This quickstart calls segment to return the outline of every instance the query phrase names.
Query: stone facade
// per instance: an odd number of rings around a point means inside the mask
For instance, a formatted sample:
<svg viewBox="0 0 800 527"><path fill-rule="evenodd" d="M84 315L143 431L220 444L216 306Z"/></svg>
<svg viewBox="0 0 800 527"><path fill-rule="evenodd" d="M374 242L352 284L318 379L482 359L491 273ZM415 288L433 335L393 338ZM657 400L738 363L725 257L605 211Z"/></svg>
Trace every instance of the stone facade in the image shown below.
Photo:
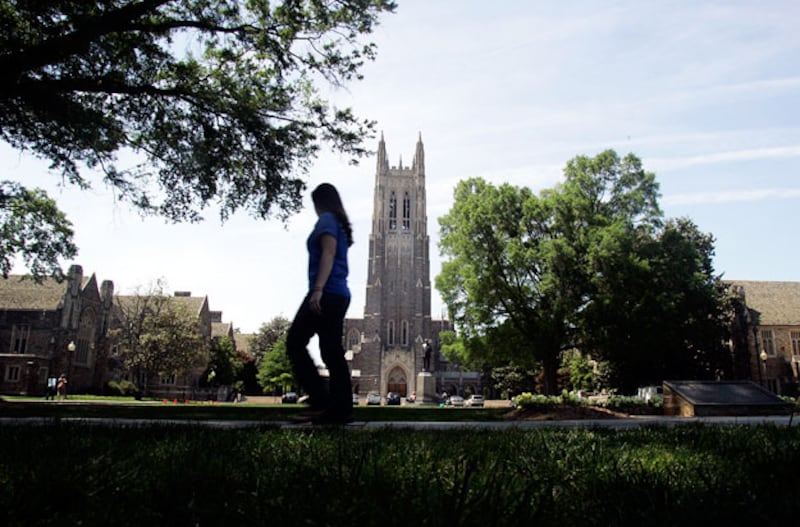
<svg viewBox="0 0 800 527"><path fill-rule="evenodd" d="M150 371L132 370L119 361L105 372L107 379L123 379L131 381L141 390L145 390L148 396L170 399L209 399L226 398L227 389L219 392L215 389L199 389L199 380L207 365L209 356L205 356L202 361L180 374L162 376L158 372ZM181 305L198 320L198 329L201 337L208 343L213 339L232 334L232 324L222 323L222 311L210 311L208 296L192 296L191 291L175 291L168 301L174 305ZM124 323L127 319L149 309L141 303L148 297L138 296L117 296L112 317L112 328Z"/></svg>
<svg viewBox="0 0 800 527"><path fill-rule="evenodd" d="M364 315L362 319L349 318L345 321L344 340L351 364L354 392L361 393L397 391L403 396L416 392L417 375L428 367L437 377L437 392L446 382L445 373L452 369L439 354L439 333L450 328L448 320L431 320L431 286L424 149L420 135L411 166L404 167L401 160L398 166L390 167L383 135L378 144L372 226L369 238L368 267ZM478 391L479 378L465 377L473 382L470 391ZM463 374L455 378L454 387L465 379Z"/></svg>
<svg viewBox="0 0 800 527"><path fill-rule="evenodd" d="M734 356L742 357L739 375L749 377L752 381L764 386L773 393L796 396L800 379L800 282L731 281L727 284L739 299L740 306L735 315L732 345Z"/></svg>
<svg viewBox="0 0 800 527"><path fill-rule="evenodd" d="M173 398L208 398L206 391L198 390L198 377L205 367L205 363L183 375L162 377L155 373L128 371L116 356L114 331L122 322L121 311L125 305L135 302L136 296L114 296L114 283L108 279L98 286L96 275L84 276L81 265L71 265L63 283L47 277L40 284L16 274L0 280L0 394L45 395L48 379L65 374L68 380L68 393L89 393L102 391L109 380L127 379L139 386L148 386L149 394ZM188 292L176 292L169 302L183 305L198 318L200 335L206 340L224 336L233 337L232 324L222 322L222 313L209 311L208 297L194 297Z"/></svg>
<svg viewBox="0 0 800 527"><path fill-rule="evenodd" d="M113 282L104 280L99 289L95 275L84 277L82 266L72 265L63 283L49 278L38 284L29 279L14 275L0 281L0 393L38 395L45 393L48 378L66 374L69 382L68 387L69 392L85 391L102 383L108 354L108 332L113 301Z"/></svg>

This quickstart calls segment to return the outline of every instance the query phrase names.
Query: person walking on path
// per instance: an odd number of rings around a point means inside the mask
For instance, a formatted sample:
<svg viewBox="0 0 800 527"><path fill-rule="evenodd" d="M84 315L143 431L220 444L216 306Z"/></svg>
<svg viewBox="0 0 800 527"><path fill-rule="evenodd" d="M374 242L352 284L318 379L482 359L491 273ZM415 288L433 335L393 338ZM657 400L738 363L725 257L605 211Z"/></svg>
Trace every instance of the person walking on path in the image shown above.
<svg viewBox="0 0 800 527"><path fill-rule="evenodd" d="M62 373L58 379L56 387L57 399L59 400L63 400L67 398L67 391L66 393L68 383L66 375Z"/></svg>
<svg viewBox="0 0 800 527"><path fill-rule="evenodd" d="M321 424L344 424L352 421L352 394L350 372L345 356L342 340L344 319L351 297L347 282L348 270L347 252L353 241L352 228L338 192L332 184L322 183L311 194L318 220L306 243L309 257L308 270L308 290L296 314L288 332L286 341L287 353L297 381L309 397L311 411L301 416L298 420ZM329 372L329 385L327 389L306 347L315 333L318 337L321 358Z"/></svg>

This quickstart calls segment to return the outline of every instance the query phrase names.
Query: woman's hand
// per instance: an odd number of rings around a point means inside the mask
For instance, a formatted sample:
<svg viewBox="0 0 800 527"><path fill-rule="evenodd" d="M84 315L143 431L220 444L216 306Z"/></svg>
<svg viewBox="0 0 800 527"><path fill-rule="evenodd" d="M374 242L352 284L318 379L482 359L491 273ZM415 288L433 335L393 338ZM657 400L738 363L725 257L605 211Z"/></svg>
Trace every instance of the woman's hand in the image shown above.
<svg viewBox="0 0 800 527"><path fill-rule="evenodd" d="M309 298L309 306L314 313L320 314L322 310L321 307L321 300L323 292L319 289L315 289L311 294Z"/></svg>

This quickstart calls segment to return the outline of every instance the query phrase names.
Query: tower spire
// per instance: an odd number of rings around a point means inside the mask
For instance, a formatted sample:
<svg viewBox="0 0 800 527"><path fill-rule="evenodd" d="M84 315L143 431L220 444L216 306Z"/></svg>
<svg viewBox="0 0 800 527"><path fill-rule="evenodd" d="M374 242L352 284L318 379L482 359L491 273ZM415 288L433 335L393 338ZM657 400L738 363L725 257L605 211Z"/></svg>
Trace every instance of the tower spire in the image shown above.
<svg viewBox="0 0 800 527"><path fill-rule="evenodd" d="M384 169L388 169L388 162L386 154L386 150L385 145L383 131L381 131L381 136L379 142L377 154L377 171L379 172Z"/></svg>
<svg viewBox="0 0 800 527"><path fill-rule="evenodd" d="M416 145L416 149L412 167L418 175L424 176L425 171L424 164L424 149L422 141L421 132L420 130L418 138L418 141Z"/></svg>

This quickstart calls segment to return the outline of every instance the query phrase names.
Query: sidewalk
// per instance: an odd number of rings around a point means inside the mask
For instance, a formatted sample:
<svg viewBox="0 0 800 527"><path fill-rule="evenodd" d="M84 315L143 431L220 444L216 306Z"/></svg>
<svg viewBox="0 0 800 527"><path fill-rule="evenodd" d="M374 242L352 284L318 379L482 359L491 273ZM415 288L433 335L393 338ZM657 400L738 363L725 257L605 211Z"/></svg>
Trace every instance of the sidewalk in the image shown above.
<svg viewBox="0 0 800 527"><path fill-rule="evenodd" d="M512 429L531 430L547 428L572 428L589 429L593 428L628 429L652 426L665 427L689 425L736 426L768 425L779 426L800 426L800 419L787 415L769 416L707 417L677 417L647 416L618 419L539 420L493 421L425 422L409 421L357 421L340 428L356 430L370 430L391 428L425 430L449 430L453 429L474 430L503 430ZM221 429L236 429L257 428L298 429L325 428L308 424L296 424L290 421L242 420L136 419L106 418L76 418L28 417L26 418L0 418L0 426L26 425L31 426L75 425L129 427L172 426L198 426Z"/></svg>

